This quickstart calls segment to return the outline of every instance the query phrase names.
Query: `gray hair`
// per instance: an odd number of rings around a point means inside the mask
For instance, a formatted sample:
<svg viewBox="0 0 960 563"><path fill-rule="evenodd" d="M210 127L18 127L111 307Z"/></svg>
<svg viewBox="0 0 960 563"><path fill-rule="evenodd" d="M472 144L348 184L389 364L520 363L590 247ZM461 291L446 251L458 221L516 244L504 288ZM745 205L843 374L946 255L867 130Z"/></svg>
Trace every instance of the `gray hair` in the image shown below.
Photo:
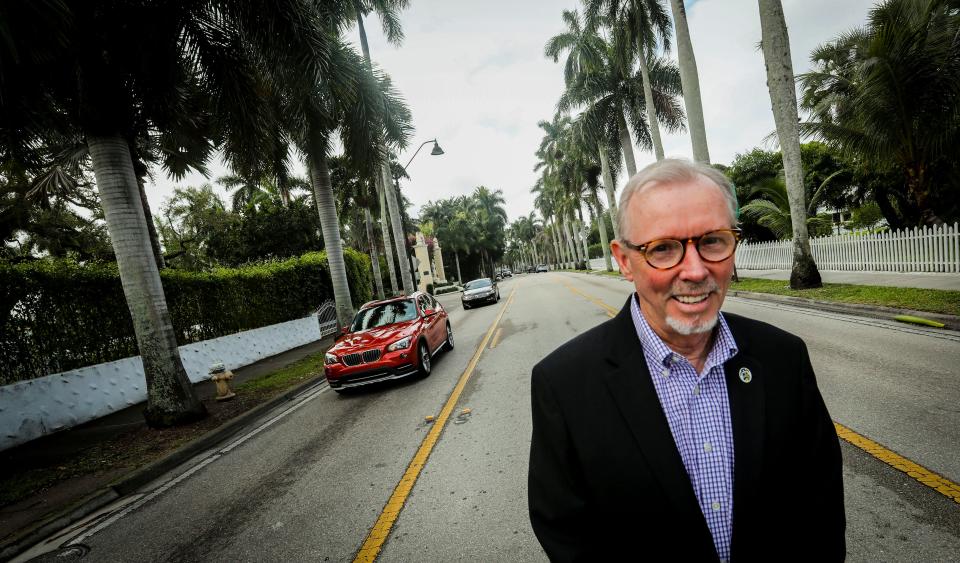
<svg viewBox="0 0 960 563"><path fill-rule="evenodd" d="M627 208L632 197L655 185L694 181L702 177L706 178L720 189L728 205L731 222L731 226L736 226L739 207L732 182L720 171L706 164L681 158L667 158L651 164L647 166L632 177L622 191L617 212L617 220L618 228L621 238L625 237L628 230Z"/></svg>

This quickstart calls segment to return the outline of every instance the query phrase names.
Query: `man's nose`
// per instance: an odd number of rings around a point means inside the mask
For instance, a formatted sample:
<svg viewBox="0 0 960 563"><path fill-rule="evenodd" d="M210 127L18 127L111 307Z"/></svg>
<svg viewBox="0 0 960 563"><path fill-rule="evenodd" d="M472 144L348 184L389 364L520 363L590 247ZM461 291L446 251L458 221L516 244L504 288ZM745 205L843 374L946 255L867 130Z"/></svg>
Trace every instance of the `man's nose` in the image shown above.
<svg viewBox="0 0 960 563"><path fill-rule="evenodd" d="M683 259L679 265L679 276L681 280L702 281L709 275L709 271L701 257L694 241L686 241L686 251Z"/></svg>

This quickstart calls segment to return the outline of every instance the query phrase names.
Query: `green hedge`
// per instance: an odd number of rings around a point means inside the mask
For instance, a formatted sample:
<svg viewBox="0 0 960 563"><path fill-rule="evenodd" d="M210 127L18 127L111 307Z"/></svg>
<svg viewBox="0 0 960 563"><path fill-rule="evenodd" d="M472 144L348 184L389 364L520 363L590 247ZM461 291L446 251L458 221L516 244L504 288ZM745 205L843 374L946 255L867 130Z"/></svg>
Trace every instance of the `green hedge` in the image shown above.
<svg viewBox="0 0 960 563"><path fill-rule="evenodd" d="M112 263L79 265L71 261L42 260L14 265L0 262L0 386L67 370L138 355L132 322L123 293L116 265ZM221 268L209 272L161 271L161 278L178 343L182 345L300 318L310 313L333 295L325 252L317 252L281 261L267 262L231 269ZM372 298L369 256L347 248L345 258L354 306L358 306Z"/></svg>

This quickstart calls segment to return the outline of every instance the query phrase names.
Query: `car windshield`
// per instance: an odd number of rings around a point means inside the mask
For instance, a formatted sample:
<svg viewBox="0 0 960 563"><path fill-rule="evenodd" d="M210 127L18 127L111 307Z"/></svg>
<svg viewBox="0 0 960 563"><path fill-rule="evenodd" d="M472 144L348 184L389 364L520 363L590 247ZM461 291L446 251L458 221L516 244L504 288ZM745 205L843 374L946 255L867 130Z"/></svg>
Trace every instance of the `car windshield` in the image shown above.
<svg viewBox="0 0 960 563"><path fill-rule="evenodd" d="M464 285L464 289L469 290L492 286L492 281L488 278L483 278L485 279L480 279L471 281Z"/></svg>
<svg viewBox="0 0 960 563"><path fill-rule="evenodd" d="M414 320L417 316L415 304L412 300L402 300L378 305L359 311L356 316L352 324L351 331L361 331L396 323Z"/></svg>

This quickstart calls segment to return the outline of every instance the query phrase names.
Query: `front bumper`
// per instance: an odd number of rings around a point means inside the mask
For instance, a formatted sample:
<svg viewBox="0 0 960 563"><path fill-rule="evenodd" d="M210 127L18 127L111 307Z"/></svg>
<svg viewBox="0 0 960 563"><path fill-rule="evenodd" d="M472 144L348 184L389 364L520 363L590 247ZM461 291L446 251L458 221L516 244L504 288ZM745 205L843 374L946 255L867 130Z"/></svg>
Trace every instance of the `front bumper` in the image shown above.
<svg viewBox="0 0 960 563"><path fill-rule="evenodd" d="M410 363L394 367L386 366L364 366L358 369L340 370L335 375L329 367L325 367L325 376L330 387L334 389L342 389L353 388L380 382L408 377L416 374L418 370L416 364Z"/></svg>
<svg viewBox="0 0 960 563"><path fill-rule="evenodd" d="M495 292L487 296L480 297L469 299L461 298L462 305L471 305L483 303L492 303L496 302L496 292Z"/></svg>

